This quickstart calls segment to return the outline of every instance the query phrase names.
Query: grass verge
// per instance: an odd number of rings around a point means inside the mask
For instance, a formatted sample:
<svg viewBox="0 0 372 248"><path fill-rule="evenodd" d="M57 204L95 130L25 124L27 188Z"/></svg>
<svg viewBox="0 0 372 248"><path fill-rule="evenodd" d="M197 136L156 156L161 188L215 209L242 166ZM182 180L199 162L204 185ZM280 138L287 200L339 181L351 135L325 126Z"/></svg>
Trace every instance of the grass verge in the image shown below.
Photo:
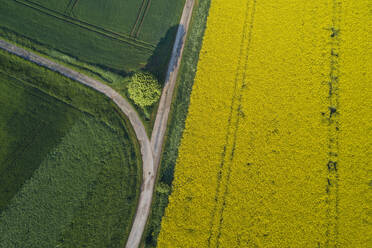
<svg viewBox="0 0 372 248"><path fill-rule="evenodd" d="M178 148L180 144L188 109L192 87L195 75L204 32L210 4L210 0L204 1L196 1L187 39L181 64L170 114L163 153L153 200L151 214L145 230L142 243L144 247L156 247L157 242L157 238L161 228L161 220L164 214L165 209L168 204L168 198L170 194L173 180L174 168L178 155Z"/></svg>

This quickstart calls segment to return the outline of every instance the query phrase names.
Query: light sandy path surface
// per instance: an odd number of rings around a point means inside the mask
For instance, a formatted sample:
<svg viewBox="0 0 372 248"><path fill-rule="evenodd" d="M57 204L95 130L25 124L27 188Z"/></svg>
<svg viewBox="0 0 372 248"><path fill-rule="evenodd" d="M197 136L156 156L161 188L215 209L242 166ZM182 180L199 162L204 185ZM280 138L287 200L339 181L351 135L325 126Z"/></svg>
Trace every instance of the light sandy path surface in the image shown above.
<svg viewBox="0 0 372 248"><path fill-rule="evenodd" d="M0 48L26 59L39 65L59 73L69 78L79 82L109 97L120 109L128 118L135 132L141 148L143 167L143 178L139 200L135 217L127 243L125 248L135 248L139 247L150 211L156 175L160 160L167 123L178 72L183 52L188 29L191 18L194 5L194 0L187 0L183 12L180 22L168 69L165 83L160 101L151 139L151 144L144 127L137 113L129 103L118 93L110 87L96 80L57 63L43 57L0 39Z"/></svg>
<svg viewBox="0 0 372 248"><path fill-rule="evenodd" d="M151 144L154 156L154 160L155 170L156 172L159 165L161 155L165 132L167 127L168 118L177 77L184 48L186 38L191 18L195 0L187 0L185 5L178 30L169 66L167 73L165 84L160 101L151 139Z"/></svg>
<svg viewBox="0 0 372 248"><path fill-rule="evenodd" d="M166 78L162 94L160 101L151 139L151 144L154 161L154 165L153 172L155 173L151 180L153 180L150 185L154 186L155 182L163 146L164 136L167 126L168 117L171 105L173 93L176 82L177 76L186 38L187 33L192 14L192 12L194 5L194 0L187 0L182 14L170 60ZM126 248L135 248L139 247L144 230L149 216L153 194L153 188L151 188L151 195L143 199L147 203L142 205L146 207L146 215L139 206L126 246ZM141 198L140 200L140 206L141 204Z"/></svg>
<svg viewBox="0 0 372 248"><path fill-rule="evenodd" d="M150 208L155 180L155 175L152 151L149 139L147 135L144 127L137 113L129 103L117 92L108 86L98 81L80 73L59 64L21 48L0 39L0 48L26 59L39 65L59 73L69 78L79 82L109 97L120 109L128 118L134 130L140 145L143 165L143 176L139 201L133 227L135 227L135 235L138 235L136 240L130 241L134 244L139 244L144 228ZM136 246L131 246L129 247L138 247Z"/></svg>

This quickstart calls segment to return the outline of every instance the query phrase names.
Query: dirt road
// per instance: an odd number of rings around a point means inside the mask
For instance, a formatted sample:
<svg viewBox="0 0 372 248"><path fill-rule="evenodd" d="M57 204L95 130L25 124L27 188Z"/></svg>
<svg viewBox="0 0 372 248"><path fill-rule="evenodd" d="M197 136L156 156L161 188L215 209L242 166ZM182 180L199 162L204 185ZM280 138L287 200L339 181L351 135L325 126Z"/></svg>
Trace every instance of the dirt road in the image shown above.
<svg viewBox="0 0 372 248"><path fill-rule="evenodd" d="M180 22L168 69L164 88L162 93L151 139L151 143L146 133L145 129L137 113L129 103L118 93L110 87L94 79L66 67L43 57L16 46L3 40L0 40L0 48L54 71L94 89L110 98L121 110L128 118L135 132L141 148L142 159L143 163L143 179L137 210L130 234L125 248L137 248L141 241L142 236L150 211L156 175L160 160L165 133L175 85L189 25L191 18L194 5L194 0L187 0L183 12Z"/></svg>
<svg viewBox="0 0 372 248"><path fill-rule="evenodd" d="M168 70L165 83L160 101L151 139L151 144L154 156L155 171L157 170L160 160L164 138L165 132L167 127L168 117L170 109L175 85L184 48L186 38L191 18L194 5L194 0L187 0L185 5L178 30Z"/></svg>
<svg viewBox="0 0 372 248"><path fill-rule="evenodd" d="M173 93L176 82L177 76L186 38L187 33L192 14L192 12L194 5L194 0L187 0L183 12L178 29L171 57L169 64L165 83L160 101L151 139L151 144L154 161L154 166L153 171L155 174L151 179L151 185L154 185L161 155L165 132L167 127L167 122L172 100ZM153 194L153 191L151 188L151 193L146 198L140 199L138 210L125 248L137 248L140 244L143 232L149 215ZM140 205L147 208L147 212L145 213L144 209L140 209Z"/></svg>
<svg viewBox="0 0 372 248"><path fill-rule="evenodd" d="M152 198L152 194L155 180L155 175L152 151L151 145L142 122L141 121L137 113L129 103L117 92L108 86L98 81L80 73L59 64L21 48L0 39L0 48L26 59L39 65L59 73L69 78L79 82L109 97L120 109L128 118L134 130L140 145L143 165L143 176L140 196L137 209L136 217L133 225L135 228L133 231L133 235L138 238L134 240L132 239L130 244L133 244L137 246L130 245L129 247L137 247L141 238L150 208Z"/></svg>

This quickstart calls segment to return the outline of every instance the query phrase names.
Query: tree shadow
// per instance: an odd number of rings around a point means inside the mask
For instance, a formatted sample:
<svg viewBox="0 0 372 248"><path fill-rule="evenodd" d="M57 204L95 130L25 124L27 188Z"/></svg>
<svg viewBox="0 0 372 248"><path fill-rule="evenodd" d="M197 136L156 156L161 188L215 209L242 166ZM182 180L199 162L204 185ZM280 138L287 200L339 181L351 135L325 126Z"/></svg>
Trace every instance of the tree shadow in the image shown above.
<svg viewBox="0 0 372 248"><path fill-rule="evenodd" d="M7 143L9 150L1 160L0 185L0 213L8 206L11 200L21 189L25 182L29 180L45 158L56 146L73 125L78 118L79 112L62 102L33 87L24 84L20 81L15 81L8 85L15 91L15 95L19 94L20 97L9 103L15 106L8 111L6 117L2 119L3 131L9 139ZM29 81L41 79L34 75L33 77L29 77Z"/></svg>
<svg viewBox="0 0 372 248"><path fill-rule="evenodd" d="M165 81L169 62L171 57L172 51L179 25L176 25L169 28L164 37L160 40L151 56L148 60L146 65L144 68L145 71L149 71L157 77L161 85L163 86Z"/></svg>

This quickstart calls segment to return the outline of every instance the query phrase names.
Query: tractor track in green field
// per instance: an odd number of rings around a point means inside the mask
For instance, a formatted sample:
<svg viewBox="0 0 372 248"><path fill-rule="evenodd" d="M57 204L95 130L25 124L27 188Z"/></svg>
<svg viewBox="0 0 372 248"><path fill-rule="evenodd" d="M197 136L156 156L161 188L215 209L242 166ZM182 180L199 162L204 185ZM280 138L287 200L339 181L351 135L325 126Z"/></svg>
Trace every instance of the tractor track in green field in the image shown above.
<svg viewBox="0 0 372 248"><path fill-rule="evenodd" d="M140 22L141 17L146 5L147 2L148 4L148 0L143 0L137 16L135 23L132 28L130 35L132 37L133 37L136 30L136 28L138 24L139 20Z"/></svg>
<svg viewBox="0 0 372 248"><path fill-rule="evenodd" d="M146 130L137 113L127 100L125 99L118 93L110 87L94 79L66 67L41 56L0 39L0 48L34 63L40 66L47 68L91 88L106 96L116 104L120 110L129 120L133 128L140 147L142 159L142 169L143 175L141 189L137 209L136 216L141 216L142 218L138 220L140 237L138 237L138 243L139 243L150 209L150 205L156 176L155 176L153 155L150 141L147 135Z"/></svg>
<svg viewBox="0 0 372 248"><path fill-rule="evenodd" d="M48 8L36 3L26 0L12 0L15 2L24 6L40 12L44 14L66 22L70 24L75 25L86 30L99 34L118 41L135 47L141 49L151 52L155 49L155 45L137 39L129 36L112 31L74 18L66 14L62 14L54 10Z"/></svg>
<svg viewBox="0 0 372 248"><path fill-rule="evenodd" d="M29 51L8 42L0 39L0 48L34 63L40 66L47 68L93 89L106 96L114 102L120 110L128 119L133 128L140 147L142 159L142 184L136 212L128 239L126 244L126 248L135 248L139 247L151 208L152 197L163 146L164 138L174 90L179 69L188 29L190 23L195 0L187 0L185 4L175 40L164 86L157 113L152 135L150 140L147 134L146 130L137 113L127 100L110 87L90 77ZM24 0L13 0L24 5Z"/></svg>
<svg viewBox="0 0 372 248"><path fill-rule="evenodd" d="M79 0L70 0L66 8L65 13L66 14L70 16L73 16L73 11L76 5Z"/></svg>
<svg viewBox="0 0 372 248"><path fill-rule="evenodd" d="M145 18L150 8L151 4L151 0L143 0L142 3L141 7L140 7L136 21L131 31L131 32L130 36L136 38L138 37L140 32Z"/></svg>

